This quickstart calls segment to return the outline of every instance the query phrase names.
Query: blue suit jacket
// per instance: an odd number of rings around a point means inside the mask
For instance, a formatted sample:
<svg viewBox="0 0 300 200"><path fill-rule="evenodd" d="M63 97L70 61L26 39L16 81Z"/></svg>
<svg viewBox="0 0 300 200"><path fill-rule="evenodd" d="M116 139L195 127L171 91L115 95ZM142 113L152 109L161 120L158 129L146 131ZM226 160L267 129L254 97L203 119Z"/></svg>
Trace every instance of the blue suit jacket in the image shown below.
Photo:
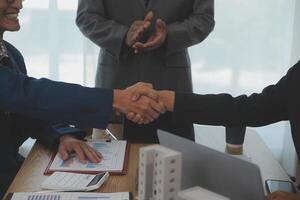
<svg viewBox="0 0 300 200"><path fill-rule="evenodd" d="M0 71L0 110L8 112L12 112L21 114L52 123L59 123L63 122L83 127L106 128L112 109L112 90L108 89L90 88L84 87L79 85L53 81L44 78L40 79L33 78L26 75L26 69L23 58L19 51L10 44L6 42L5 44L11 61L6 64L1 64Z"/></svg>
<svg viewBox="0 0 300 200"><path fill-rule="evenodd" d="M47 79L34 79L26 75L26 69L23 58L20 52L9 43L5 42L8 53L9 59L4 59L0 64L0 131L1 135L0 146L0 156L3 161L0 167L0 200L19 168L20 164L18 153L18 148L28 137L37 138L44 144L49 147L53 146L62 134L71 134L80 137L84 136L84 132L77 128L71 128L68 124L84 127L90 127L105 128L111 113L112 103L112 91L102 89L86 88L78 85L52 81Z"/></svg>

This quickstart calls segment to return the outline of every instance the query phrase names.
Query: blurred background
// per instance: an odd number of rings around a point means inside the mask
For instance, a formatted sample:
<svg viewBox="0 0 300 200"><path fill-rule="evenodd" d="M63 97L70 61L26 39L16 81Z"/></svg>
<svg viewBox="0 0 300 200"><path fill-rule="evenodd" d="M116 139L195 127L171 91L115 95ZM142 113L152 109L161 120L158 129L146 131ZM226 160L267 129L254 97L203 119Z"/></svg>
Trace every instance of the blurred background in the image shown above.
<svg viewBox="0 0 300 200"><path fill-rule="evenodd" d="M235 96L241 94L250 94L254 92L259 92L266 86L276 82L285 74L289 67L296 63L300 57L300 12L300 2L296 0L215 0L215 17L216 25L214 30L204 42L189 49L191 57L194 89L195 93L229 93ZM76 83L93 87L99 49L82 35L75 24L77 0L26 0L20 16L21 30L17 33L6 33L4 39L14 44L24 55L29 75L35 77L46 77L56 80ZM276 124L255 129L260 135L275 156L290 174L294 173L295 155L290 134L289 123L281 122ZM29 140L28 145L33 143Z"/></svg>

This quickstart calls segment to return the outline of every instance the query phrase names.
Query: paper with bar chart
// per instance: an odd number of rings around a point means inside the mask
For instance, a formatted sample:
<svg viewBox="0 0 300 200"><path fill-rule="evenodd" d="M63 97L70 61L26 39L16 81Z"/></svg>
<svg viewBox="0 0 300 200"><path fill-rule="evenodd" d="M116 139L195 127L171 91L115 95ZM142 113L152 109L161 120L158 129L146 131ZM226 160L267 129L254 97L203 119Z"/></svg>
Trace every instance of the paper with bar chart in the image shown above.
<svg viewBox="0 0 300 200"><path fill-rule="evenodd" d="M45 173L51 173L55 171L81 172L88 173L97 173L106 171L114 173L125 173L124 170L126 170L127 164L126 160L128 155L127 148L127 142L119 140L120 141L112 141L108 142L104 141L88 141L87 143L92 147L102 154L103 157L101 163L95 163L89 162L86 164L81 163L76 155L72 154L68 160L62 160L59 154L57 153L54 158L50 162L47 168Z"/></svg>

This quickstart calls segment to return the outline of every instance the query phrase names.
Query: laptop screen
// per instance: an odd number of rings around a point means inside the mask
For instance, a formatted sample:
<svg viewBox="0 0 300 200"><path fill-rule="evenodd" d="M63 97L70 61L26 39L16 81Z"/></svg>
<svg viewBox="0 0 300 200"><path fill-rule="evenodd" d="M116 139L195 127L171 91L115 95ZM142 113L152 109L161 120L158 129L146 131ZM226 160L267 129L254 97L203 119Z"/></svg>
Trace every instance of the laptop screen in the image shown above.
<svg viewBox="0 0 300 200"><path fill-rule="evenodd" d="M191 187L198 186L202 187L227 197L233 200L265 200L261 175L258 166L252 163L215 150L194 142L161 130L158 130L158 136L160 144L171 149L182 152L182 189L186 189Z"/></svg>

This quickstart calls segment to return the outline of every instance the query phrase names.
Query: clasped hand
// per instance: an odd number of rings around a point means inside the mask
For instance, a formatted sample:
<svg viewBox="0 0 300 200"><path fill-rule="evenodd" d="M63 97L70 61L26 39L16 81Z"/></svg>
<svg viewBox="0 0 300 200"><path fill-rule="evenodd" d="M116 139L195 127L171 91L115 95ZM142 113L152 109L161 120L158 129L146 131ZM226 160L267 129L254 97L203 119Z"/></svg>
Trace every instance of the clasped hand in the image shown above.
<svg viewBox="0 0 300 200"><path fill-rule="evenodd" d="M151 122L155 119L159 117L160 114L165 112L166 110L165 106L160 99L157 91L154 90L152 84L144 83L138 83L134 85L129 87L124 90L114 90L113 105L114 109L118 112L123 113L132 121L136 123L142 124L146 124ZM79 159L82 163L86 163L90 161L94 163L99 163L102 159L102 155L83 141L77 139L71 135L65 135L60 137L58 151L60 155L63 160L67 160L71 153L76 153Z"/></svg>
<svg viewBox="0 0 300 200"><path fill-rule="evenodd" d="M139 124L147 124L158 118L160 114L165 113L166 109L163 103L160 99L158 94L153 88L152 84L146 83L141 83L141 82L122 90L114 90L114 98L113 107L117 112L125 114L129 120Z"/></svg>
<svg viewBox="0 0 300 200"><path fill-rule="evenodd" d="M151 11L149 11L146 16L144 20L138 20L133 22L128 31L126 37L126 42L127 46L133 48L136 54L145 51L150 51L159 48L165 42L167 35L167 30L165 22L161 19L157 19L155 26L155 32L149 37L145 43L140 42L140 40L145 32L150 26L152 20L155 14Z"/></svg>

